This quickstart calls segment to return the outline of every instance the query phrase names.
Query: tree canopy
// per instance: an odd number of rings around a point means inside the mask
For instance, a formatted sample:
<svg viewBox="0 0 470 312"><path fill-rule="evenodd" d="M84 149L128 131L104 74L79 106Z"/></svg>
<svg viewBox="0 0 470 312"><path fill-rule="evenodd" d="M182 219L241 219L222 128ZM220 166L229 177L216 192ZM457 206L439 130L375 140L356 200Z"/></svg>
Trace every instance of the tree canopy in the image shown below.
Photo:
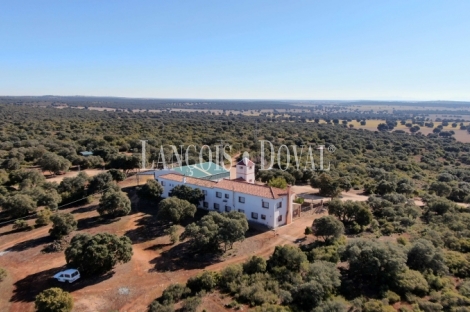
<svg viewBox="0 0 470 312"><path fill-rule="evenodd" d="M105 192L100 199L98 210L99 214L103 216L104 215L113 217L117 217L127 215L131 212L131 202L126 193L120 191L116 191L112 189Z"/></svg>
<svg viewBox="0 0 470 312"><path fill-rule="evenodd" d="M195 205L186 200L180 199L176 197L170 197L161 201L158 206L158 210L157 217L160 219L170 221L175 223L179 223L183 220L187 218L194 217L197 209Z"/></svg>
<svg viewBox="0 0 470 312"><path fill-rule="evenodd" d="M95 235L83 234L79 234L73 237L69 245L65 251L65 255L67 264L78 269L83 276L91 276L103 274L113 269L116 264L121 263L126 263L130 261L133 254L132 248L132 244L129 238L125 236L119 237L115 235L107 233L100 233Z"/></svg>
<svg viewBox="0 0 470 312"><path fill-rule="evenodd" d="M230 211L232 212L224 213L211 212L202 218L198 222L189 224L185 229L180 238L181 240L190 239L192 246L199 250L207 250L218 251L222 243L225 249L232 246L236 241L240 241L245 238L245 234L248 229L248 223L245 215L246 214L234 211Z"/></svg>
<svg viewBox="0 0 470 312"><path fill-rule="evenodd" d="M73 305L73 297L68 292L64 291L60 288L54 287L45 290L38 294L35 299L35 305L36 311L41 312L68 312L72 311Z"/></svg>

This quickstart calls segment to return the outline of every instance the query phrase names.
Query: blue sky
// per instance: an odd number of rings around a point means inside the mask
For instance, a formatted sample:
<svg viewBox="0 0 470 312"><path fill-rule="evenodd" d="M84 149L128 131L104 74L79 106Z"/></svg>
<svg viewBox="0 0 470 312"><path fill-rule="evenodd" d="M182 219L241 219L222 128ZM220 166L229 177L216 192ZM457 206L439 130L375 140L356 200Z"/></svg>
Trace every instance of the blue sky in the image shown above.
<svg viewBox="0 0 470 312"><path fill-rule="evenodd" d="M14 1L0 0L0 95L77 95L176 98L316 99L448 100L470 100L470 1L397 0L389 1L303 1L297 0L177 1L85 1Z"/></svg>

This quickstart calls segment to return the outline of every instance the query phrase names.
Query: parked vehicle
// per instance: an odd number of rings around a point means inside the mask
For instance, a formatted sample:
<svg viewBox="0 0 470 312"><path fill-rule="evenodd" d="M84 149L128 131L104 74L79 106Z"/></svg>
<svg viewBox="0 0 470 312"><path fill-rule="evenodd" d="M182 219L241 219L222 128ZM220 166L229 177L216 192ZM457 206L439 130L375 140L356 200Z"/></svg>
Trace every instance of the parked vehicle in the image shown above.
<svg viewBox="0 0 470 312"><path fill-rule="evenodd" d="M67 282L71 283L75 281L80 278L80 274L78 270L74 269L68 269L63 271L62 271L54 275L53 278L57 279L60 282L64 282L69 281Z"/></svg>

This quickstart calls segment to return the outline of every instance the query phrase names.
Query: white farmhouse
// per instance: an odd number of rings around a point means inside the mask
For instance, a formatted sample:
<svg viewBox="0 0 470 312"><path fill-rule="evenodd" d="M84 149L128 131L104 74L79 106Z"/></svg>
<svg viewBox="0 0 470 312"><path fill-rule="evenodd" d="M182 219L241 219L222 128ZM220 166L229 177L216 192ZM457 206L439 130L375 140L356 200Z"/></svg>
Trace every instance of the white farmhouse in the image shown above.
<svg viewBox="0 0 470 312"><path fill-rule="evenodd" d="M222 212L228 212L234 210L244 213L249 221L259 223L265 225L270 228L275 228L292 222L292 207L293 195L290 186L285 190L264 185L254 184L255 179L254 172L255 168L254 163L247 158L243 158L237 165L237 179L233 180L224 179L217 181L206 180L182 175L175 173L171 173L160 175L158 179L164 189L162 197L168 197L172 189L178 185L187 185L188 187L201 189L205 196L204 200L200 202L200 208Z"/></svg>

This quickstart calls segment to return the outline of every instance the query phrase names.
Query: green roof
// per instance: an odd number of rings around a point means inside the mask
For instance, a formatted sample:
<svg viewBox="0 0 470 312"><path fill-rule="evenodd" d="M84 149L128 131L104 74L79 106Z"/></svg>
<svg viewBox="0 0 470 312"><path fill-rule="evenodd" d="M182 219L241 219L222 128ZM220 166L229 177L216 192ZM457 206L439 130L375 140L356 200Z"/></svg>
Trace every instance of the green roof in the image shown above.
<svg viewBox="0 0 470 312"><path fill-rule="evenodd" d="M219 175L225 176L230 174L230 172L218 165L212 162L204 162L206 163L201 163L193 165L178 167L171 169L178 172L184 175L189 176L196 178L201 178Z"/></svg>

